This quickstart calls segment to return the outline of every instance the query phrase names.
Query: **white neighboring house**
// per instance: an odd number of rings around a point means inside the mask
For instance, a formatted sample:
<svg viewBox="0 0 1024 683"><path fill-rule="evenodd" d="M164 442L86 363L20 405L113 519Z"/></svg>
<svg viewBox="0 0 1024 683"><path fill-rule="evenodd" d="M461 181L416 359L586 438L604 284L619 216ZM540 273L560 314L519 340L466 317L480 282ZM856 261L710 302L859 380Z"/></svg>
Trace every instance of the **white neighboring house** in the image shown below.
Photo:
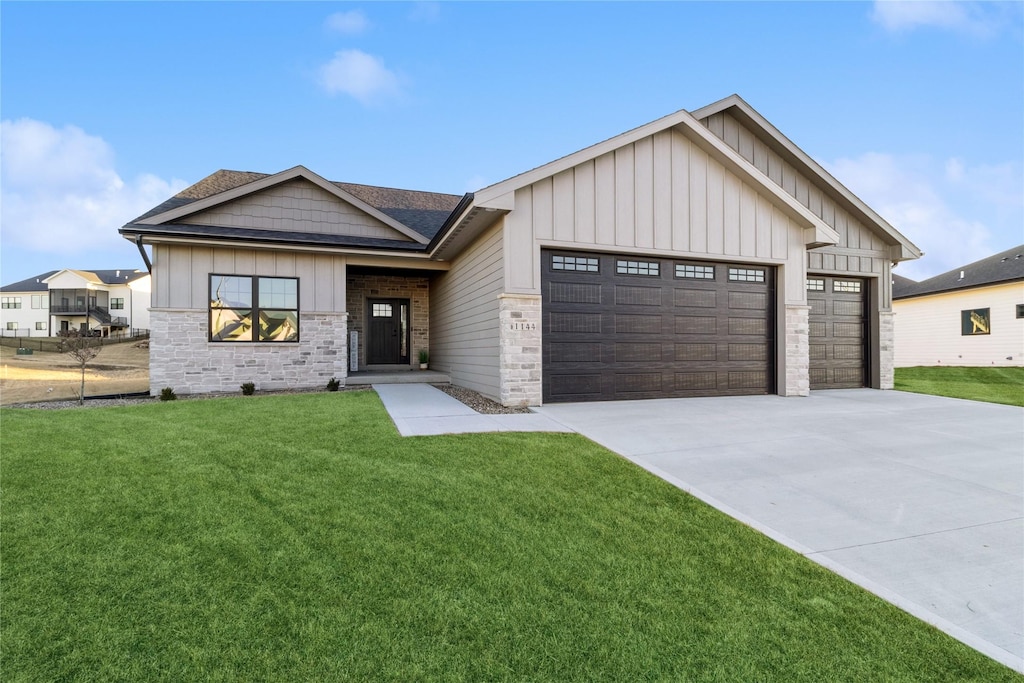
<svg viewBox="0 0 1024 683"><path fill-rule="evenodd" d="M139 330L148 330L151 281L149 273L133 269L115 270L87 270L64 269L45 273L0 288L0 332L7 337L52 337L71 330L87 331L98 336L130 336Z"/></svg>
<svg viewBox="0 0 1024 683"><path fill-rule="evenodd" d="M896 367L931 366L1024 366L1024 244L920 282L894 275L893 298Z"/></svg>

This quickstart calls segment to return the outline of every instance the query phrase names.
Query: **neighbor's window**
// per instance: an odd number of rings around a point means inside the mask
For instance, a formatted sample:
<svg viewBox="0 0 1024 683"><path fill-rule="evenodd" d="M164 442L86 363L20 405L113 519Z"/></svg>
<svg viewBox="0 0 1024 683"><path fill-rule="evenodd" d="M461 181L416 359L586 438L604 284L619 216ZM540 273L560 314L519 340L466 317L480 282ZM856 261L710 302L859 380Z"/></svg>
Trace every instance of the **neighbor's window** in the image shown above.
<svg viewBox="0 0 1024 683"><path fill-rule="evenodd" d="M32 295L31 300L31 307L34 309L49 309L49 295Z"/></svg>
<svg viewBox="0 0 1024 683"><path fill-rule="evenodd" d="M299 340L298 321L298 280L294 278L283 278L223 275L210 275L210 340L217 342L293 342Z"/></svg>
<svg viewBox="0 0 1024 683"><path fill-rule="evenodd" d="M586 257L568 256L552 255L552 259L551 264L552 270L590 272L599 272L599 262L597 258Z"/></svg>
<svg viewBox="0 0 1024 683"><path fill-rule="evenodd" d="M1016 318L1021 319L1019 318L1024 318L1024 304L1016 304Z"/></svg>
<svg viewBox="0 0 1024 683"><path fill-rule="evenodd" d="M20 309L22 306L22 302L20 297L0 297L0 306L4 309ZM9 326L8 329L12 329Z"/></svg>
<svg viewBox="0 0 1024 683"><path fill-rule="evenodd" d="M704 266L684 264L675 264L675 277L686 279L699 279L714 280L715 276L714 270L714 266Z"/></svg>
<svg viewBox="0 0 1024 683"><path fill-rule="evenodd" d="M738 282L765 282L765 272L763 269L745 268L738 268L730 267L728 270L728 280Z"/></svg>
<svg viewBox="0 0 1024 683"><path fill-rule="evenodd" d="M36 322L35 325L35 329L37 330L41 330L45 331L47 328L47 324L44 322Z"/></svg>
<svg viewBox="0 0 1024 683"><path fill-rule="evenodd" d="M6 329L9 330L17 330L18 328L17 323L15 322L7 322L6 325Z"/></svg>
<svg viewBox="0 0 1024 683"><path fill-rule="evenodd" d="M624 274L650 276L660 276L660 267L659 262L636 261L628 260L617 260L616 265L616 272L619 274Z"/></svg>
<svg viewBox="0 0 1024 683"><path fill-rule="evenodd" d="M110 310L119 310L124 309L124 298L110 298Z"/></svg>
<svg viewBox="0 0 1024 683"><path fill-rule="evenodd" d="M990 308L978 308L980 309L961 310L961 322L962 336L986 335L990 334Z"/></svg>

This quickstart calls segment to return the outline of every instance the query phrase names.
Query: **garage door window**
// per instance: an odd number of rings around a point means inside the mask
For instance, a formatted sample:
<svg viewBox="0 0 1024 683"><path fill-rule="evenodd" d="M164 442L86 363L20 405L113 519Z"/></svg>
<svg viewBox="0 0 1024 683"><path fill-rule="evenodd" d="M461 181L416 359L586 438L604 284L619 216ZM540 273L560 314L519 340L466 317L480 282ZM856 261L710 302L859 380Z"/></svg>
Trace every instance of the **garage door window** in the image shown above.
<svg viewBox="0 0 1024 683"><path fill-rule="evenodd" d="M825 288L824 279L814 278L809 278L807 281L807 291L824 292Z"/></svg>
<svg viewBox="0 0 1024 683"><path fill-rule="evenodd" d="M624 260L617 260L616 265L616 273L621 274L636 275L658 277L660 274L660 264L655 262Z"/></svg>
<svg viewBox="0 0 1024 683"><path fill-rule="evenodd" d="M676 264L675 269L675 274L676 278L685 279L690 279L715 280L714 266L702 266L683 264Z"/></svg>
<svg viewBox="0 0 1024 683"><path fill-rule="evenodd" d="M592 272L599 272L599 263L597 258L566 256L552 255L552 270L567 271Z"/></svg>
<svg viewBox="0 0 1024 683"><path fill-rule="evenodd" d="M765 271L762 269L736 268L730 267L728 271L728 277L730 281L739 282L754 282L761 283L765 282Z"/></svg>
<svg viewBox="0 0 1024 683"><path fill-rule="evenodd" d="M837 292L861 293L861 282L857 281L835 280L833 283L833 291Z"/></svg>

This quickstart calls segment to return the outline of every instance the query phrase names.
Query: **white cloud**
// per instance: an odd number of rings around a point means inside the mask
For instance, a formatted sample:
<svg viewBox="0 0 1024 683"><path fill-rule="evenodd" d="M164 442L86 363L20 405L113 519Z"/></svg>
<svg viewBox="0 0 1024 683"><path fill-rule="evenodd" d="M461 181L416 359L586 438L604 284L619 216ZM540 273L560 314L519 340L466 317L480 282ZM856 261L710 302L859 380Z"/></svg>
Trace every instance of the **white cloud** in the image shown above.
<svg viewBox="0 0 1024 683"><path fill-rule="evenodd" d="M335 32L349 35L362 33L369 27L369 21L361 10L353 10L345 12L339 12L332 14L327 18L326 23L327 28Z"/></svg>
<svg viewBox="0 0 1024 683"><path fill-rule="evenodd" d="M1021 239L1020 227L1024 222L1024 181L1019 164L970 165L956 158L938 162L926 156L900 156L877 153L869 153L855 159L841 159L828 166L834 176L925 252L923 259L902 263L897 272L913 279L925 278L954 268L1020 243Z"/></svg>
<svg viewBox="0 0 1024 683"><path fill-rule="evenodd" d="M119 247L123 241L116 229L167 199L185 187L181 180L166 181L148 173L126 181L115 171L113 150L103 139L86 133L78 127L69 126L59 129L45 122L25 118L0 122L0 212L4 244L40 252L65 254Z"/></svg>
<svg viewBox="0 0 1024 683"><path fill-rule="evenodd" d="M1007 9L1013 10L999 5L1012 5L1017 3L993 3L963 2L951 0L876 0L871 13L871 19L887 30L893 32L906 32L923 27L940 28L985 37L993 34L1005 26L1010 14Z"/></svg>
<svg viewBox="0 0 1024 683"><path fill-rule="evenodd" d="M370 104L401 95L400 82L398 76L386 67L379 58L356 49L338 51L333 58L320 68L320 84L328 94L347 94L363 104Z"/></svg>

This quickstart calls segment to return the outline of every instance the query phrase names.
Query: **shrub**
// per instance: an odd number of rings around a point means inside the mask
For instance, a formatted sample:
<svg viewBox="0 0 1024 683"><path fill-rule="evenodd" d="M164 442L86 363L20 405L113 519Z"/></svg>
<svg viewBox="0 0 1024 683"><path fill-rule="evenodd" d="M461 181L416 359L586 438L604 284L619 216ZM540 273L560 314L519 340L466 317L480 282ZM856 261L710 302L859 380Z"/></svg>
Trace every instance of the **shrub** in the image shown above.
<svg viewBox="0 0 1024 683"><path fill-rule="evenodd" d="M429 362L429 353L427 349L421 349L418 353L419 357L419 361L421 364L425 364Z"/></svg>
<svg viewBox="0 0 1024 683"><path fill-rule="evenodd" d="M241 385L241 390L243 395L250 396L254 394L256 390L255 384L252 382L246 382Z"/></svg>
<svg viewBox="0 0 1024 683"><path fill-rule="evenodd" d="M162 401L170 401L178 399L172 387L166 387L161 390L159 399Z"/></svg>
<svg viewBox="0 0 1024 683"><path fill-rule="evenodd" d="M327 391L332 392L337 392L340 387L340 381L336 378L332 377L327 383L326 387Z"/></svg>

